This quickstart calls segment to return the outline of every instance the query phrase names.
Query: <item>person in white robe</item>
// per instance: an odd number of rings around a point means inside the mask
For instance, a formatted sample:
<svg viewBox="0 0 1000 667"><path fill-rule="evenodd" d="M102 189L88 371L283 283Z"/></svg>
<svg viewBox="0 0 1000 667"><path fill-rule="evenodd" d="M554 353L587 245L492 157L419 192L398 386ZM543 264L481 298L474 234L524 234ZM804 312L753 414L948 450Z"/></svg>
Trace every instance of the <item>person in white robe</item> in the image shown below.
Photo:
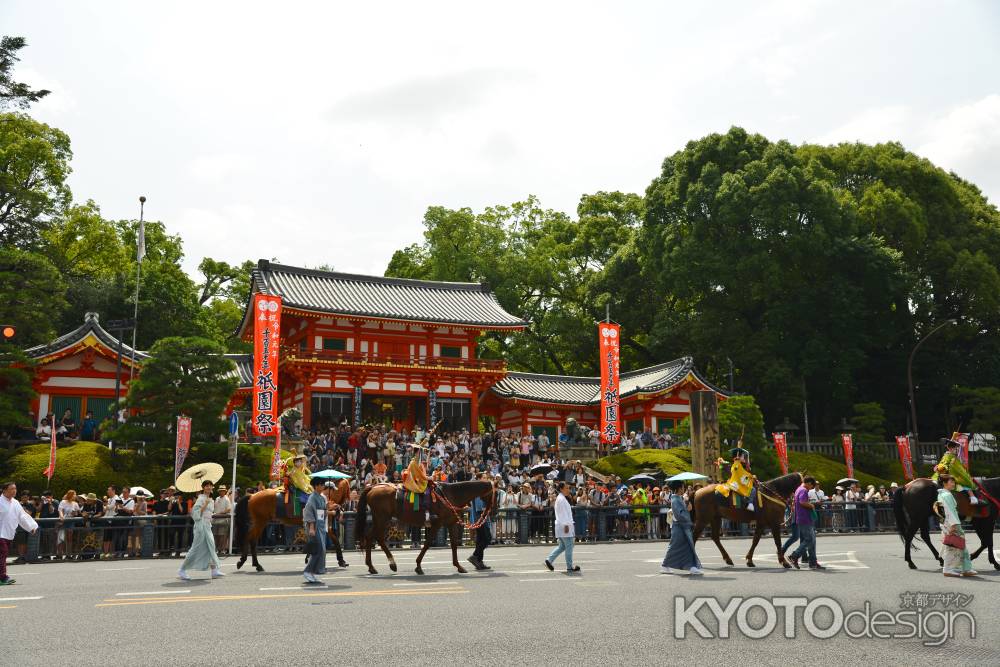
<svg viewBox="0 0 1000 667"><path fill-rule="evenodd" d="M190 568L197 571L203 571L211 568L211 578L218 578L223 576L216 550L212 529L212 519L214 511L214 503L212 499L214 484L207 480L202 483L202 492L198 497L191 510L191 516L194 523L192 543L184 561L178 572L178 577L183 580L191 580L187 572Z"/></svg>
<svg viewBox="0 0 1000 667"><path fill-rule="evenodd" d="M6 564L11 543L14 539L18 527L30 533L34 533L38 529L38 525L35 521L23 508L16 498L17 488L15 482L4 482L0 491L0 585L13 585L16 581L8 577L6 569Z"/></svg>

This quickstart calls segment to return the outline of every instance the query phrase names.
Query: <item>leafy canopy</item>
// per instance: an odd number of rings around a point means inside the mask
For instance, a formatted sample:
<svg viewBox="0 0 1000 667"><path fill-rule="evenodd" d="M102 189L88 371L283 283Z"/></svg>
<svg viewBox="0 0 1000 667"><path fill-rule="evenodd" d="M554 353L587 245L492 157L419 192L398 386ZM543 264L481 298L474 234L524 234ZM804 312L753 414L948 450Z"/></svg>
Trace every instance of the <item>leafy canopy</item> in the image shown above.
<svg viewBox="0 0 1000 667"><path fill-rule="evenodd" d="M142 372L130 388L127 403L140 414L131 416L126 423L115 430L109 437L119 441L145 441L154 448L173 446L176 416L185 415L192 418L192 441L214 442L227 431L227 424L221 417L229 400L237 385L234 363L222 356L224 350L218 343L202 338L169 337L158 340L150 350L151 357L143 366Z"/></svg>

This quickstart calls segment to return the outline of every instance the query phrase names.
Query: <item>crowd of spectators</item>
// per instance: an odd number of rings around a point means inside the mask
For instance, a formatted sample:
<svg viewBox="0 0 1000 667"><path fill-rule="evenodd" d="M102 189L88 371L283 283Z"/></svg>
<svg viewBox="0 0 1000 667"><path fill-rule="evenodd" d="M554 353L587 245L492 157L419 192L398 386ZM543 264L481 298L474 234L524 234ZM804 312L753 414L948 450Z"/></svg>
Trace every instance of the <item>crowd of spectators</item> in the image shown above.
<svg viewBox="0 0 1000 667"><path fill-rule="evenodd" d="M142 553L142 522L153 517L168 517L158 522L153 551L161 556L180 555L190 541L190 524L187 519L196 494L183 494L172 486L161 490L158 498L151 497L144 488L110 485L102 496L70 490L58 502L49 490L36 497L27 489L20 490L19 501L26 512L41 523L39 550L44 560L136 558ZM232 514L233 502L225 485L220 485L214 508L214 527L220 552L228 547L229 519ZM27 534L18 530L14 543L18 563L25 560L27 549Z"/></svg>

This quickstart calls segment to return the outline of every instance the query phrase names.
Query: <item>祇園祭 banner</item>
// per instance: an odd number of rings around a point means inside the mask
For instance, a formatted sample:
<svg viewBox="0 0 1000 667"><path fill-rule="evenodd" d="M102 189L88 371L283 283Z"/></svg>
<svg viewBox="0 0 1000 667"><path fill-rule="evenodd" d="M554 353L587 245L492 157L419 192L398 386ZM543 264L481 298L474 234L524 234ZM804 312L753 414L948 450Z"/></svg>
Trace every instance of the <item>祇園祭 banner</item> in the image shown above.
<svg viewBox="0 0 1000 667"><path fill-rule="evenodd" d="M253 311L255 319L254 330L254 382L252 398L252 429L258 436L275 436L278 429L278 376L281 297L260 294L256 294L254 298Z"/></svg>
<svg viewBox="0 0 1000 667"><path fill-rule="evenodd" d="M621 434L620 394L619 389L620 357L619 341L620 327L616 323L598 323L599 331L599 354L601 373L601 412L600 419L601 441L605 444L615 445L620 442Z"/></svg>
<svg viewBox="0 0 1000 667"><path fill-rule="evenodd" d="M772 433L775 448L781 469L783 474L788 474L789 467L788 462L787 442L785 433L779 433Z"/></svg>
<svg viewBox="0 0 1000 667"><path fill-rule="evenodd" d="M191 427L192 422L191 417L177 416L175 456L175 470L174 479L176 480L181 472L185 460L190 447Z"/></svg>
<svg viewBox="0 0 1000 667"><path fill-rule="evenodd" d="M908 436L896 436L896 442L900 460L902 467L905 480L909 481L914 479L914 475L911 450Z"/></svg>
<svg viewBox="0 0 1000 667"><path fill-rule="evenodd" d="M853 440L851 434L847 433L843 433L841 437L844 451L845 460L847 471L847 477L852 478L854 477L854 467L853 444Z"/></svg>
<svg viewBox="0 0 1000 667"><path fill-rule="evenodd" d="M951 439L959 443L959 448L958 457L966 471L969 471L969 457L971 433L954 432Z"/></svg>

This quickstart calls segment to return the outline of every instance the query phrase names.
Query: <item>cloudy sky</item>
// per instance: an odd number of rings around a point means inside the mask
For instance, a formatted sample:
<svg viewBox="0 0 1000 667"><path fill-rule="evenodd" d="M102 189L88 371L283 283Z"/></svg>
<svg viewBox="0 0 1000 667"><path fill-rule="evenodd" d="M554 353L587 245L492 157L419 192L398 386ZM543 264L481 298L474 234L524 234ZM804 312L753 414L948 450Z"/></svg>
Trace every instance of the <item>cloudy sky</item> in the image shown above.
<svg viewBox="0 0 1000 667"><path fill-rule="evenodd" d="M420 239L422 214L429 205L481 208L537 195L545 206L572 213L581 194L601 190L644 191L663 159L692 139L737 125L775 139L822 142L895 140L979 185L995 204L1000 201L1000 2L948 2L505 2L125 2L5 0L0 7L1 32L28 38L18 78L54 92L31 113L69 133L74 149L72 187L77 200L95 199L109 218L135 217L140 193L148 197L147 214L183 236L190 271L204 255L231 261L271 256L287 263L381 275L393 250Z"/></svg>

